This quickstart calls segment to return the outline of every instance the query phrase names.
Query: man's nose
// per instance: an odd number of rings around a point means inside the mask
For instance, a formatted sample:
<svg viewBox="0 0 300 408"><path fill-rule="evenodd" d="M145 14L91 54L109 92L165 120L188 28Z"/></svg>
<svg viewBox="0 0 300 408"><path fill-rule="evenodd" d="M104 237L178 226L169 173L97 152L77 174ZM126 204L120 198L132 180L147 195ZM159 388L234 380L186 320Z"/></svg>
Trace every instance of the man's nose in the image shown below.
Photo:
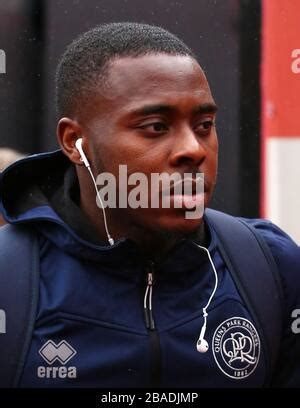
<svg viewBox="0 0 300 408"><path fill-rule="evenodd" d="M170 164L177 167L183 165L200 165L206 156L206 149L204 144L200 137L189 127L186 127L180 131L179 130L173 140L173 144L172 149L170 156Z"/></svg>

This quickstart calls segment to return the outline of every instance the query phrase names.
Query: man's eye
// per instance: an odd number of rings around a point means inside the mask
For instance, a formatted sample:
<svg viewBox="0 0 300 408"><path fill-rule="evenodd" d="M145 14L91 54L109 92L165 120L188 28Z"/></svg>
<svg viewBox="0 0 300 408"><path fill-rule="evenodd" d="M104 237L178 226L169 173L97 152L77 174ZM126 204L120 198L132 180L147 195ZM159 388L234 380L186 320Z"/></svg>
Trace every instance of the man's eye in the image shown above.
<svg viewBox="0 0 300 408"><path fill-rule="evenodd" d="M205 120L207 121L204 121L200 123L195 127L196 131L206 131L211 129L214 125L214 121L210 120Z"/></svg>
<svg viewBox="0 0 300 408"><path fill-rule="evenodd" d="M163 132L168 130L167 124L166 126L163 122L153 122L155 123L151 123L141 126L142 129L144 129L156 132Z"/></svg>

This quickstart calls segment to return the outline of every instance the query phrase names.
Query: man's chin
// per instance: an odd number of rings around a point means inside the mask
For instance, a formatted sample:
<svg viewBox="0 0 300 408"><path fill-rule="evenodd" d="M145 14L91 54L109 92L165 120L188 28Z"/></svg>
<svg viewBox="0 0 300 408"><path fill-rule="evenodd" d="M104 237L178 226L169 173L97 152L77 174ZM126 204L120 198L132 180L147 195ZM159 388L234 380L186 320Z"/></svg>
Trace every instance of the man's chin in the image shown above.
<svg viewBox="0 0 300 408"><path fill-rule="evenodd" d="M188 235L198 230L202 222L203 218L203 214L202 214L196 218L187 218L184 213L177 211L171 211L158 214L157 213L157 217L153 218L152 223L149 223L150 217L147 221L148 226L152 229L158 231L171 233L183 235Z"/></svg>

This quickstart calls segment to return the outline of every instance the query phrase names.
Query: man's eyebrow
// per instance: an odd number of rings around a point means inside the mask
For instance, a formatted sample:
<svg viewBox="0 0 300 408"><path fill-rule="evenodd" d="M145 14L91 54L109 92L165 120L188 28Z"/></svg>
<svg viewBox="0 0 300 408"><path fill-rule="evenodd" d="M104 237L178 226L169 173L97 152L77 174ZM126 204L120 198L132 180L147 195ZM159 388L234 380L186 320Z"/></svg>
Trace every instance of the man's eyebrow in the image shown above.
<svg viewBox="0 0 300 408"><path fill-rule="evenodd" d="M134 110L129 114L134 115L140 115L161 114L171 113L176 111L177 110L173 107L169 105L157 104L153 104L155 105L146 105L138 109Z"/></svg>
<svg viewBox="0 0 300 408"><path fill-rule="evenodd" d="M135 115L140 116L154 114L160 114L175 113L177 109L175 106L160 104L155 104L153 105L147 105L140 108L132 111L129 115ZM216 113L218 108L217 107L214 103L207 103L197 106L192 109L193 114L206 113Z"/></svg>
<svg viewBox="0 0 300 408"><path fill-rule="evenodd" d="M214 113L216 113L218 109L217 105L214 103L206 103L198 106L193 109L193 113L196 114Z"/></svg>

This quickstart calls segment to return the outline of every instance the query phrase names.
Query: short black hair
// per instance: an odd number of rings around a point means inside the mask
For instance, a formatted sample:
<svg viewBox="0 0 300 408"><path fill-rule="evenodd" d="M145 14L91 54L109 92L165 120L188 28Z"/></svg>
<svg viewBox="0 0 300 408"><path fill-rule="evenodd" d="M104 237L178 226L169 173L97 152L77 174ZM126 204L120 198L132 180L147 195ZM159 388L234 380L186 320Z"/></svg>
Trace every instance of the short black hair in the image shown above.
<svg viewBox="0 0 300 408"><path fill-rule="evenodd" d="M105 80L106 67L111 60L116 57L136 57L156 53L163 53L173 55L179 55L190 56L196 59L192 51L177 37L163 28L146 24L127 22L102 24L82 34L70 44L62 56L58 65L56 73L55 85L56 91L56 108L59 117L66 116L72 116L84 104L85 98L89 97L95 90L95 85L101 85L101 81Z"/></svg>

